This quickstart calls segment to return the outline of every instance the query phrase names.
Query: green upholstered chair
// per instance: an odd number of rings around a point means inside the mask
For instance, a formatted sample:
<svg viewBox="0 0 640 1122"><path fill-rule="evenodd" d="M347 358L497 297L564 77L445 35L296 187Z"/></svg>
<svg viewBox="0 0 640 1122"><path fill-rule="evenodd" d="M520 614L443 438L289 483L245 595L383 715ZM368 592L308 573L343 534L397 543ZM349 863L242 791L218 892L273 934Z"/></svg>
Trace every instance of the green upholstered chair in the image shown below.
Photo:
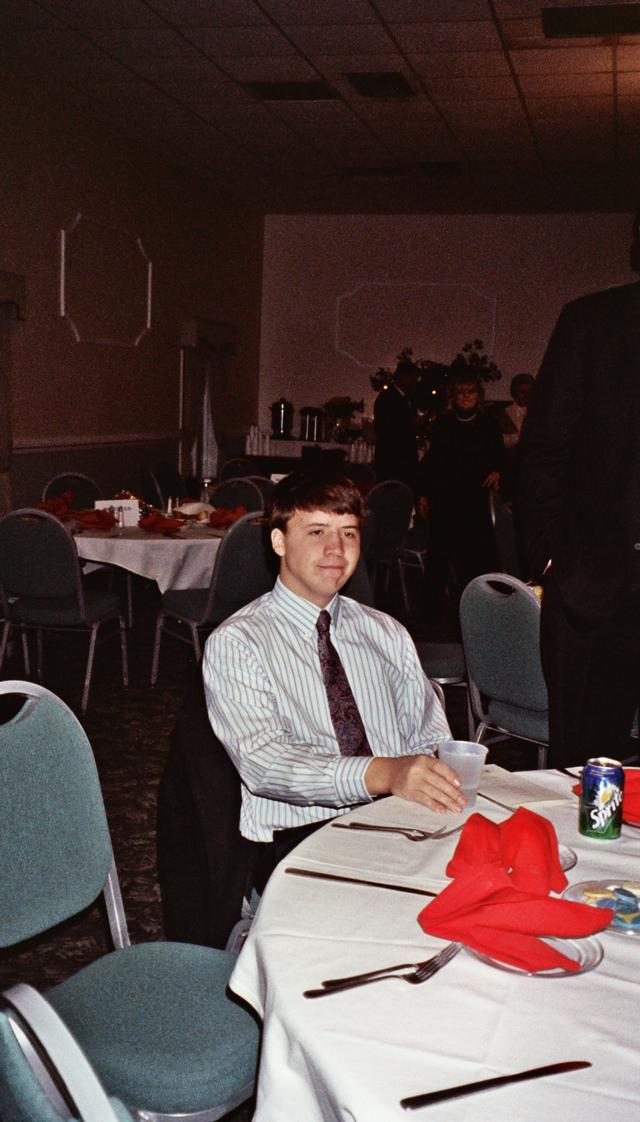
<svg viewBox="0 0 640 1122"><path fill-rule="evenodd" d="M549 739L547 694L540 658L540 601L534 590L517 578L503 573L491 573L475 577L464 589L460 603L460 622L467 673L470 703L476 726L474 740L481 741L491 730L499 734L488 743L511 737L532 741L538 746L538 767L545 767Z"/></svg>
<svg viewBox="0 0 640 1122"><path fill-rule="evenodd" d="M365 498L366 515L362 530L362 547L375 591L379 572L384 575L384 592L388 591L393 570L398 570L405 609L408 614L410 607L405 578L405 569L400 563L401 552L409 532L414 506L414 497L411 489L406 483L396 480L386 480L371 488Z"/></svg>
<svg viewBox="0 0 640 1122"><path fill-rule="evenodd" d="M182 1122L206 1122L222 1117L252 1094L258 1046L258 1027L252 1015L227 995L227 983L236 958L229 952L182 943L160 942L130 945L100 786L91 747L80 722L59 698L33 682L0 682L0 694L24 695L26 700L14 718L0 727L0 927L0 947L12 946L50 929L85 909L103 892L114 949L48 991L46 995L95 1068L108 1093L121 1099L139 1122L165 1122L178 1116Z"/></svg>
<svg viewBox="0 0 640 1122"><path fill-rule="evenodd" d="M69 1119L85 1122L132 1122L132 1116L118 1099L109 1099L96 1074L75 1040L51 1005L31 986L18 984L0 995L0 1117L6 1122L64 1122Z"/></svg>
<svg viewBox="0 0 640 1122"><path fill-rule="evenodd" d="M464 689L467 700L469 739L473 741L475 733L475 724L469 701L467 682L467 674L462 643L417 640L415 645L424 672L434 685L442 704L446 709L446 698L442 686L455 686Z"/></svg>
<svg viewBox="0 0 640 1122"><path fill-rule="evenodd" d="M273 587L277 571L277 559L271 547L266 521L260 513L250 512L237 520L227 531L221 541L216 555L209 588L169 589L162 595L161 606L157 617L150 685L155 685L157 680L161 641L165 630L172 636L193 646L196 660L201 658L200 632L207 633L236 611Z"/></svg>
<svg viewBox="0 0 640 1122"><path fill-rule="evenodd" d="M120 635L123 686L128 687L128 674L125 620L117 594L108 590L85 589L81 575L77 550L74 539L56 518L42 510L23 508L5 515L0 521L0 593L3 617L21 630L26 674L30 673L27 631L35 630L37 638L37 675L42 678L43 631L82 631L90 637L81 705L83 714L87 709L96 645L104 639L99 630L110 621L115 623Z"/></svg>

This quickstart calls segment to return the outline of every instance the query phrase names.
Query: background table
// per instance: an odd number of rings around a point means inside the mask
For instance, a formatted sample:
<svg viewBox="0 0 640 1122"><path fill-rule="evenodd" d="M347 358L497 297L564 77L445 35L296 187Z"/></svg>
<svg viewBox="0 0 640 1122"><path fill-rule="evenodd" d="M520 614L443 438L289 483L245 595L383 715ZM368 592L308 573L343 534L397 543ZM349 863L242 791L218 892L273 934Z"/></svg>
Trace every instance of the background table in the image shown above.
<svg viewBox="0 0 640 1122"><path fill-rule="evenodd" d="M108 531L84 531L74 534L79 556L89 561L112 564L155 581L162 593L169 589L208 588L216 555L224 530L192 524L170 537L148 532L135 527Z"/></svg>
<svg viewBox="0 0 640 1122"><path fill-rule="evenodd" d="M395 979L315 1000L304 999L303 991L326 979L397 963L423 960L444 944L420 931L416 918L423 905L417 895L287 876L282 869L291 864L416 885L437 891L448 881L443 872L460 836L414 844L397 835L348 832L327 825L300 845L272 876L230 982L233 990L251 1004L265 1020L255 1122L385 1122L410 1117L437 1122L495 1122L500 1119L534 1122L550 1116L568 1122L629 1122L640 1115L637 1044L640 1021L640 939L600 933L604 959L594 971L566 978L539 978L505 972L475 959L463 951L434 978L417 987ZM616 842L591 841L577 832L577 799L566 776L535 771L530 776L567 800L533 808L553 821L560 841L576 850L578 864L567 874L570 882L609 878L637 879L640 875L640 831L625 827ZM398 1106L402 1097L571 1058L591 1060L592 1069L515 1085L408 1113ZM348 817L431 827L455 820L453 815L437 816L415 805L391 797L352 812ZM496 822L510 813L479 798L475 809Z"/></svg>

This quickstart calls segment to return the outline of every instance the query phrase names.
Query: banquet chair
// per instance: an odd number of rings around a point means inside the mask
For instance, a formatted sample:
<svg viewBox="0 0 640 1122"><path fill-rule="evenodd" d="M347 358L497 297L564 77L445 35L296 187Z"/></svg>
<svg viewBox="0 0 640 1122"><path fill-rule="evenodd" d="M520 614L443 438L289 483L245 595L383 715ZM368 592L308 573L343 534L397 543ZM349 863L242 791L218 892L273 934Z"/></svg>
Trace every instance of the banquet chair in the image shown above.
<svg viewBox="0 0 640 1122"><path fill-rule="evenodd" d="M404 569L400 566L398 558L410 527L414 504L413 492L406 483L396 480L386 480L373 487L365 497L365 509L368 516L363 527L363 548L371 575L372 583L375 591L379 572L384 570L384 591L388 592L393 568L398 570L405 609L408 613L410 609L406 585Z"/></svg>
<svg viewBox="0 0 640 1122"><path fill-rule="evenodd" d="M74 495L72 506L76 510L93 509L95 501L103 499L104 495L97 483L90 477L78 472L68 472L59 474L48 480L43 489L42 496L42 503L50 498L61 495L66 491L71 491ZM133 597L131 572L125 574L126 582L127 610L127 621L130 628L133 624ZM80 559L81 571L88 575L90 571L107 570L113 577L114 567L105 563L86 562Z"/></svg>
<svg viewBox="0 0 640 1122"><path fill-rule="evenodd" d="M263 510L265 504L260 486L248 478L232 478L221 482L210 490L210 502L214 507L231 508L242 506L246 508L247 512Z"/></svg>
<svg viewBox="0 0 640 1122"><path fill-rule="evenodd" d="M0 866L0 947L13 947L80 914L103 894L113 949L46 991L46 997L83 1050L108 1093L122 1100L138 1122L214 1122L252 1094L257 1057L258 1027L253 1017L226 994L235 955L201 946L159 941L131 946L96 765L86 733L70 709L50 691L29 682L0 682L0 694L23 695L26 699L15 717L0 727L1 782L0 787Z"/></svg>
<svg viewBox="0 0 640 1122"><path fill-rule="evenodd" d="M0 1117L8 1122L63 1122L70 1118L83 1122L133 1122L133 1117L119 1100L109 1098L83 1052L54 1009L33 987L20 983L0 994Z"/></svg>
<svg viewBox="0 0 640 1122"><path fill-rule="evenodd" d="M489 573L474 578L464 589L460 603L460 624L468 678L469 698L475 726L474 740L481 742L488 731L500 734L485 742L490 744L509 737L526 740L538 745L538 768L545 767L549 740L547 692L540 659L540 601L534 590L517 578L505 573Z"/></svg>
<svg viewBox="0 0 640 1122"><path fill-rule="evenodd" d="M437 692L446 712L446 696L442 687L453 686L462 688L465 692L469 738L473 742L475 733L475 724L470 705L466 667L462 643L450 642L424 641L418 640L415 644L419 659L424 672L431 682L441 688Z"/></svg>
<svg viewBox="0 0 640 1122"><path fill-rule="evenodd" d="M260 489L263 501L263 508L266 509L270 503L275 485L274 481L267 477L256 475L251 475L246 477Z"/></svg>
<svg viewBox="0 0 640 1122"><path fill-rule="evenodd" d="M0 521L0 594L3 616L21 631L25 673L30 675L30 667L27 632L35 629L37 644L37 676L41 680L43 668L43 631L77 631L89 634L89 645L81 704L81 712L86 713L96 647L111 636L99 636L102 625L112 621L118 625L120 634L123 686L128 687L127 643L125 621L118 596L113 591L84 588L75 540L55 517L39 509L23 508L5 515Z"/></svg>
<svg viewBox="0 0 640 1122"><path fill-rule="evenodd" d="M234 478L246 477L254 475L256 471L256 466L254 462L247 458L238 457L227 461L223 466L220 472L219 479L223 481Z"/></svg>
<svg viewBox="0 0 640 1122"><path fill-rule="evenodd" d="M154 506L161 510L166 510L170 499L185 498L187 494L187 489L185 481L174 465L166 462L160 462L152 468L148 467L142 471L142 484L143 498Z"/></svg>
<svg viewBox="0 0 640 1122"><path fill-rule="evenodd" d="M45 483L42 493L42 501L58 496L67 491L72 491L74 496L73 505L75 509L92 509L95 501L103 498L103 492L95 481L87 475L77 472L65 472L52 477Z"/></svg>
<svg viewBox="0 0 640 1122"><path fill-rule="evenodd" d="M277 560L271 548L266 521L259 512L249 512L231 525L220 542L208 588L170 589L163 593L157 618L150 684L155 685L157 681L161 642L164 633L192 645L197 661L201 656L200 632L207 633L237 610L273 587L277 570ZM169 620L175 626L167 627Z"/></svg>

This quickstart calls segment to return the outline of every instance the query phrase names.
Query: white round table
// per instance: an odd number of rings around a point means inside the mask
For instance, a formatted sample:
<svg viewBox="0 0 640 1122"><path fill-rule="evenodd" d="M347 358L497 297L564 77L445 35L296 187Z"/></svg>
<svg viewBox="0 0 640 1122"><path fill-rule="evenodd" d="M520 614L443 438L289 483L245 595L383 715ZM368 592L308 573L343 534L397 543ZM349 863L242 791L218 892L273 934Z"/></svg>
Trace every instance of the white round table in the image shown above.
<svg viewBox="0 0 640 1122"><path fill-rule="evenodd" d="M79 556L88 561L111 564L155 581L163 594L167 589L208 588L218 547L225 531L195 524L190 524L171 536L148 532L136 527L106 531L80 530L74 534Z"/></svg>

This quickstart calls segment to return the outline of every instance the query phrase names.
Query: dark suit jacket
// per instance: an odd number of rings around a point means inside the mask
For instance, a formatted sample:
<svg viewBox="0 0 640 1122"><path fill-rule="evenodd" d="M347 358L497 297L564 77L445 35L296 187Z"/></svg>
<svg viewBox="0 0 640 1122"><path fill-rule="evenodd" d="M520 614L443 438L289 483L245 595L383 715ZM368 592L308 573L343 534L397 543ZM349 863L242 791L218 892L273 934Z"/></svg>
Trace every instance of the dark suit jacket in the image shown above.
<svg viewBox="0 0 640 1122"><path fill-rule="evenodd" d="M601 623L621 604L640 574L640 284L636 283L589 295L565 305L549 342L523 432L519 506L531 576L538 578L550 557L562 603L570 615L587 624Z"/></svg>
<svg viewBox="0 0 640 1122"><path fill-rule="evenodd" d="M414 488L416 484L416 476L418 465L418 455L416 441L416 411L409 398L392 385L379 394L374 405L374 417L376 438L375 459L375 467L378 480L397 479L405 482Z"/></svg>

